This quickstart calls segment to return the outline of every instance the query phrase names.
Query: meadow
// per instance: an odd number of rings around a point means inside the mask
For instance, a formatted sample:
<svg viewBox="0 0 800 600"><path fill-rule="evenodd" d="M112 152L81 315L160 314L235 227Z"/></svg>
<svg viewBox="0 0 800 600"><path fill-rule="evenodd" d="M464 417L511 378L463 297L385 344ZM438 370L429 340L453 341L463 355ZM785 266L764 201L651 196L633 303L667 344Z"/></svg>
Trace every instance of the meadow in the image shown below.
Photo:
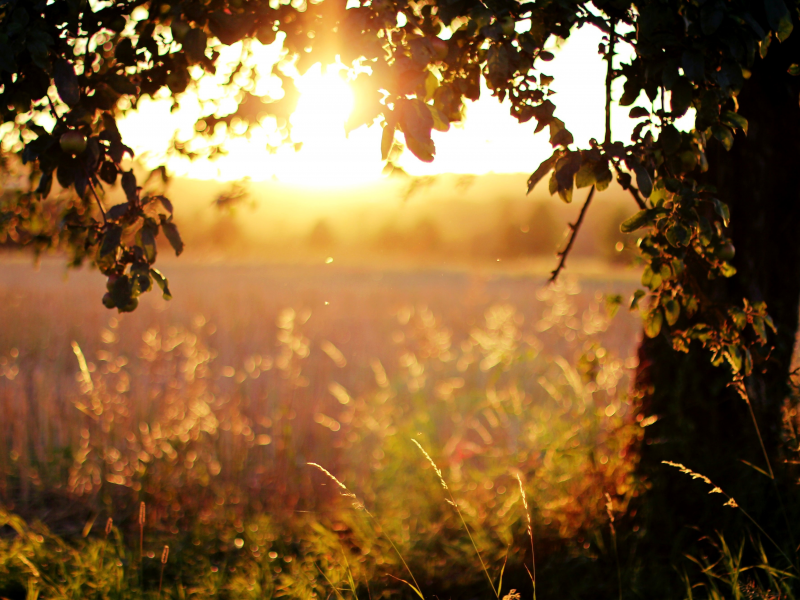
<svg viewBox="0 0 800 600"><path fill-rule="evenodd" d="M636 272L610 271L601 277L567 277L547 288L541 273L488 266L470 269L361 267L330 264L286 265L238 262L179 262L166 265L175 298L169 303L150 293L134 314L119 315L100 306L103 281L90 271L65 272L61 261L46 259L34 273L28 259L8 258L0 271L0 397L0 520L6 523L0 542L0 597L139 597L144 594L174 597L381 597L506 596L512 588L530 598L535 571L538 591L582 596L598 583L570 581L571 570L589 561L609 574L603 585L617 590L619 560L612 548L613 519L639 491L633 475L636 445L644 426L628 393L639 320L622 309L612 320L605 296L631 293Z"/></svg>

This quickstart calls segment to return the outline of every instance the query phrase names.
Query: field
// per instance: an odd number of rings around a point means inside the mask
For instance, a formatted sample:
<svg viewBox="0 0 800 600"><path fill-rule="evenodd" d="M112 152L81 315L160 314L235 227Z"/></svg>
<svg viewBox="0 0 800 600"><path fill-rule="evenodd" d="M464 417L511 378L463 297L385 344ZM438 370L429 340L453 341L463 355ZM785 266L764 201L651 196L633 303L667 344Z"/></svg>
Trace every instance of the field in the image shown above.
<svg viewBox="0 0 800 600"><path fill-rule="evenodd" d="M11 524L28 532L14 552L26 560L0 560L0 596L12 597L21 580L42 597L66 597L90 588L99 597L133 597L158 590L163 545L170 547L163 577L163 594L178 597L327 597L332 594L411 595L410 576L424 594L489 593L507 595L511 586L530 596L532 560L527 518L532 517L539 589L555 591L570 579L565 563L589 560L614 573L608 517L621 512L635 491L631 472L641 427L627 393L639 328L637 318L622 310L610 321L603 294L630 294L636 273L608 271L603 277L564 278L553 288L525 269L370 268L329 264L283 266L258 263L172 263L165 266L175 298L169 303L150 293L135 314L117 315L101 307L103 280L87 270L65 273L59 260L45 260L34 273L28 260L7 259L0 270L0 419L0 501ZM447 486L447 490L414 440L430 454ZM548 582L548 564L557 562L560 574ZM319 464L345 486L345 490L309 462ZM55 544L64 561L46 559ZM32 525L14 522L12 512Z"/></svg>

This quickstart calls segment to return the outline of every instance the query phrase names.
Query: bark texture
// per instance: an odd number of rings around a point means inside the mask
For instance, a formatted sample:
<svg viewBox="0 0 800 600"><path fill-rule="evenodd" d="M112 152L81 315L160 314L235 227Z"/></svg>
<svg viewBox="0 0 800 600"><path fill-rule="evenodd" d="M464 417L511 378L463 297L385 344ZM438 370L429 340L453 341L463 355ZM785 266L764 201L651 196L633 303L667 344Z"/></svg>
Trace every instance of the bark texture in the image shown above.
<svg viewBox="0 0 800 600"><path fill-rule="evenodd" d="M764 526L788 527L776 493L776 485L741 461L747 461L766 470L765 459L746 403L727 385L731 378L726 367L712 367L709 353L696 345L688 354L675 353L664 335L652 340L645 339L640 346L637 388L642 395L644 415L657 417L658 421L646 429L639 471L651 488L641 496L635 521L643 526L636 555L653 557L661 563L664 577L640 579L641 590L657 591L660 597L674 596L683 592L675 567L701 536L724 532L731 522L743 519L740 511L723 507L724 497L708 494L708 486L660 463L663 459L681 463L705 475L729 494ZM729 204L731 215L730 235L737 251L733 263L739 272L733 279L708 281L708 293L718 300L741 303L743 297L766 301L778 330L766 373L749 377L747 385L764 442L774 468L780 470L779 449L782 407L788 392L787 384L798 321L800 291L800 113L798 79L786 74L790 64L800 62L799 35L793 35L783 45L773 41L766 60L757 62L739 97L740 111L749 121L749 135L737 134L733 149L727 152L714 141L709 154L710 169L704 181L717 186L719 198ZM668 580L670 588L653 590Z"/></svg>

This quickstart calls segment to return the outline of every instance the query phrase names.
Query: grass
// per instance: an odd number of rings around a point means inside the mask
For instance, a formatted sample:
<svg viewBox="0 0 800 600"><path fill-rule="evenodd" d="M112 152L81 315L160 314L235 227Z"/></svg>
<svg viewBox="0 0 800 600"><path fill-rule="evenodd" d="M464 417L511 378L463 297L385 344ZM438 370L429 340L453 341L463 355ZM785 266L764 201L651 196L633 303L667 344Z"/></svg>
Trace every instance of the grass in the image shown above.
<svg viewBox="0 0 800 600"><path fill-rule="evenodd" d="M629 557L617 554L618 519L641 488L633 475L636 446L647 423L637 421L635 404L626 396L638 323L622 310L610 328L600 288L623 293L627 284L606 285L565 279L556 287L500 271L480 276L456 272L403 273L371 270L243 266L176 269L173 280L174 306L149 297L135 314L120 317L100 307L96 281L76 272L66 284L53 284L54 266L46 263L38 275L20 278L27 265L4 267L0 280L0 382L0 420L13 425L0 432L0 597L57 598L292 598L475 597L487 594L502 598L563 596L628 595ZM685 573L688 597L791 597L793 575L752 537L743 557L719 536ZM578 581L573 574L590 562L605 580Z"/></svg>

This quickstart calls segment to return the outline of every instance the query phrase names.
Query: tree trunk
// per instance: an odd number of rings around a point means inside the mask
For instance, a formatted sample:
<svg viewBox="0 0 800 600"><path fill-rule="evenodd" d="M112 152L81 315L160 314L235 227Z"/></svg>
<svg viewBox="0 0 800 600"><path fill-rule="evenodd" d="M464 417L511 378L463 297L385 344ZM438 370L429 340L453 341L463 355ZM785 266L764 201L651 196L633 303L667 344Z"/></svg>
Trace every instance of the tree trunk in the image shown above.
<svg viewBox="0 0 800 600"><path fill-rule="evenodd" d="M641 342L637 385L645 416L657 417L657 422L646 428L638 472L651 488L642 495L633 522L643 527L636 551L646 570L640 582L642 591L657 591L660 598L683 593L676 569L685 553L698 551L694 544L702 535L713 536L744 516L739 510L723 507L724 497L708 494L708 486L660 463L670 459L708 477L747 510L771 535L798 521L782 512L775 485L744 462L769 470L747 405L728 385L731 376L727 366L712 367L710 353L695 345L687 355L674 352L665 336ZM703 181L717 186L719 198L729 204L731 215L730 235L736 249L734 278L709 281L708 290L716 299L741 304L743 298L765 301L778 329L765 373L748 377L747 386L767 453L777 473L782 413L798 321L800 293L800 113L798 79L787 75L788 65L800 61L800 34L796 33L782 44L773 41L766 59L757 62L739 97L740 111L750 122L747 136L738 133L732 151L726 152L715 140L709 152L710 169ZM728 542L738 544L745 535L744 528L728 529ZM654 577L652 569L660 570L660 577Z"/></svg>

